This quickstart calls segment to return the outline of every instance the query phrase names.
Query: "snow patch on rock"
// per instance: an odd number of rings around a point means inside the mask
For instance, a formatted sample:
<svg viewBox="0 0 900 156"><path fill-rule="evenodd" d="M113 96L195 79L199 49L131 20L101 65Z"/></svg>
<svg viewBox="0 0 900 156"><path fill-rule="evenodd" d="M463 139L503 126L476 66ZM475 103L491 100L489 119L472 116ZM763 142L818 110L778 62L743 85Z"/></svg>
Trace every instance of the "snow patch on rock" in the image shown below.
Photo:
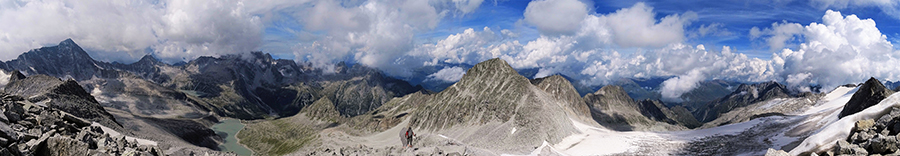
<svg viewBox="0 0 900 156"><path fill-rule="evenodd" d="M111 128L104 126L103 125L96 122L92 122L91 126L97 126L101 127L101 128L105 134L109 134L111 136L109 137L118 138L122 136L122 134L116 131ZM133 141L137 141L138 144L141 145L157 146L159 144L155 141L139 138L137 138L129 136L125 136L126 140Z"/></svg>

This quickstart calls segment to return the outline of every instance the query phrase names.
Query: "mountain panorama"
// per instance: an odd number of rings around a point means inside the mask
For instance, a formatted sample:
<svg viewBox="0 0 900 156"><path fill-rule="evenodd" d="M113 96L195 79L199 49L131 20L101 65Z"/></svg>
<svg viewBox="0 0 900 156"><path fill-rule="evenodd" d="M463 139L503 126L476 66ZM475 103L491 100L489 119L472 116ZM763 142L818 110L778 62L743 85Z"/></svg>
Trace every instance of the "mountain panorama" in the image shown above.
<svg viewBox="0 0 900 156"><path fill-rule="evenodd" d="M559 75L530 79L522 75L505 60L496 58L475 64L456 82L437 92L391 77L376 69L357 64L336 63L331 71L290 60L274 59L268 54L257 52L246 55L228 55L217 57L202 57L179 64L167 64L148 54L133 64L111 63L94 60L74 40L68 39L57 45L31 50L12 60L0 63L3 79L0 151L4 155L336 155L644 155L736 155L899 154L897 134L900 130L900 99L878 79L872 78L860 84L847 84L828 91L814 92L796 92L777 82L741 83L716 80L703 82L695 92L730 92L726 93L695 93L706 97L674 104L652 98L638 99L632 96L655 97L631 86L636 82L606 85L582 96L567 77ZM404 141L409 129L416 136Z"/></svg>
<svg viewBox="0 0 900 156"><path fill-rule="evenodd" d="M137 0L42 0L36 1L0 0L0 152L0 156L114 156L389 155L470 155L474 156L561 155L765 155L769 156L856 155L900 155L900 93L900 33L900 1L892 0L704 0L684 1L532 0L526 1L444 0Z"/></svg>

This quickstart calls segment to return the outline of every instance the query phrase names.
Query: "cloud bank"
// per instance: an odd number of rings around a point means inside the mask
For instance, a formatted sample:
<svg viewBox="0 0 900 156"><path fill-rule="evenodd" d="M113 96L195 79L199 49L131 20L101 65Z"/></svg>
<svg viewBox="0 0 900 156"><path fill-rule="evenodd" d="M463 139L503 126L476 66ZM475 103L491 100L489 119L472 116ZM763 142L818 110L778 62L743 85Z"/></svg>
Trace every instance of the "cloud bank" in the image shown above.
<svg viewBox="0 0 900 156"><path fill-rule="evenodd" d="M795 86L803 89L806 84L817 84L829 88L842 84L862 82L869 77L874 77L891 81L897 81L900 68L896 65L899 63L900 53L894 50L893 46L887 39L875 26L875 21L870 19L861 19L854 15L843 16L840 12L828 10L822 19L824 23L811 23L805 26L798 34L807 39L796 49L784 49L779 53L773 56L772 63L777 69L781 69L778 76L786 80L789 86Z"/></svg>
<svg viewBox="0 0 900 156"><path fill-rule="evenodd" d="M178 0L146 1L46 0L48 1L2 1L3 7L0 11L0 21L5 21L0 26L0 42L1 60L12 59L23 52L46 45L56 43L67 38L72 38L85 48L101 51L109 51L102 58L110 59L123 58L138 58L145 54L149 47L156 56L166 59L192 58L205 55L228 54L251 51L260 44L262 25L260 18L252 15L245 9L242 1L200 1Z"/></svg>
<svg viewBox="0 0 900 156"><path fill-rule="evenodd" d="M324 0L311 2L309 8L303 8L291 15L299 18L305 27L313 31L319 31L325 34L307 43L300 43L295 46L294 55L298 61L310 61L318 65L325 65L335 60L339 60L349 57L362 64L383 69L390 74L400 76L407 76L411 73L406 68L397 68L403 65L401 56L406 55L416 47L414 34L434 29L443 18L452 15L463 15L471 12L478 8L483 1L479 0L436 0L432 1L412 0L401 0L397 1L385 0L372 0L362 2L358 5L347 6L333 1Z"/></svg>
<svg viewBox="0 0 900 156"><path fill-rule="evenodd" d="M303 27L297 34L306 34L305 42L293 46L296 51L285 53L295 53L297 57L312 60L324 59L335 60L349 55L364 64L379 67L389 64L390 60L413 48L413 33L434 29L445 16L467 14L476 10L484 0L379 0L357 1L307 0L226 0L204 1L178 0L141 0L119 1L89 0L50 0L34 1L0 0L0 46L0 60L9 60L26 51L57 43L67 38L72 38L98 59L109 61L133 61L149 53L168 61L188 60L201 56L247 53L256 50L262 45L264 34L267 28L277 27L276 21L289 18Z"/></svg>
<svg viewBox="0 0 900 156"><path fill-rule="evenodd" d="M659 90L666 101L680 101L681 94L692 90L703 80L718 79L747 82L780 81L799 91L808 91L811 85L821 86L826 90L843 84L860 82L871 76L893 81L898 81L897 54L892 45L875 26L875 22L870 19L860 19L854 15L843 15L839 12L830 10L822 17L823 23L804 24L783 22L773 23L771 27L751 29L751 38L765 40L772 49L776 49L770 60L749 57L725 45L719 50L709 50L703 45L690 45L684 41L686 35L684 27L696 19L693 13L669 15L657 20L652 8L640 2L629 8L624 8L609 14L586 14L574 34L568 35L555 30L526 43L506 39L487 28L480 31L469 29L461 33L452 35L434 44L425 44L416 48L409 56L428 59L425 64L448 63L474 63L494 57L504 58L515 68L540 68L537 76L561 73L576 78L584 85L604 85L623 78L674 77L664 82ZM706 31L705 35L714 35L712 30L719 26L714 24L701 26ZM635 34L622 32L658 32L660 37L650 38L640 33ZM624 19L629 19L636 24L623 24ZM535 22L534 26L541 30L541 24ZM792 42L798 46L785 46Z"/></svg>

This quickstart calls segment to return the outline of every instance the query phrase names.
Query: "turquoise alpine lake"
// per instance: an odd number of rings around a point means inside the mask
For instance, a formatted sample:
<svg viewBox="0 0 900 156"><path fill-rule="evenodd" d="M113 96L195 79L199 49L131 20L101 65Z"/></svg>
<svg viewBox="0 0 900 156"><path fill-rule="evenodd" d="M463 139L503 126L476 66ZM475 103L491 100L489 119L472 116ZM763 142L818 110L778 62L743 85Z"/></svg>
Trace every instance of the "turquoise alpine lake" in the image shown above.
<svg viewBox="0 0 900 156"><path fill-rule="evenodd" d="M239 120L233 119L226 119L212 126L212 128L216 133L225 138L224 144L219 145L219 150L227 152L233 152L238 155L246 156L250 156L253 152L244 146L239 143L236 136L239 131L245 127Z"/></svg>

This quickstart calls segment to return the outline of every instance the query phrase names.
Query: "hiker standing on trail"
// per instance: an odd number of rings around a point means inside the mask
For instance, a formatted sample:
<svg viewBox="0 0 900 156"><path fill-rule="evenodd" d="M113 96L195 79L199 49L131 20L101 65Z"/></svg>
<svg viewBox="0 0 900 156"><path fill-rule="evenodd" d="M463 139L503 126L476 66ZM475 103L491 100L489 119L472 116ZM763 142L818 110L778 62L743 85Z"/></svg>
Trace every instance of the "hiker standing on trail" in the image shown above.
<svg viewBox="0 0 900 156"><path fill-rule="evenodd" d="M412 147L412 139L415 135L411 127L408 127L408 128L405 132L403 137L401 139L404 145L404 147Z"/></svg>

